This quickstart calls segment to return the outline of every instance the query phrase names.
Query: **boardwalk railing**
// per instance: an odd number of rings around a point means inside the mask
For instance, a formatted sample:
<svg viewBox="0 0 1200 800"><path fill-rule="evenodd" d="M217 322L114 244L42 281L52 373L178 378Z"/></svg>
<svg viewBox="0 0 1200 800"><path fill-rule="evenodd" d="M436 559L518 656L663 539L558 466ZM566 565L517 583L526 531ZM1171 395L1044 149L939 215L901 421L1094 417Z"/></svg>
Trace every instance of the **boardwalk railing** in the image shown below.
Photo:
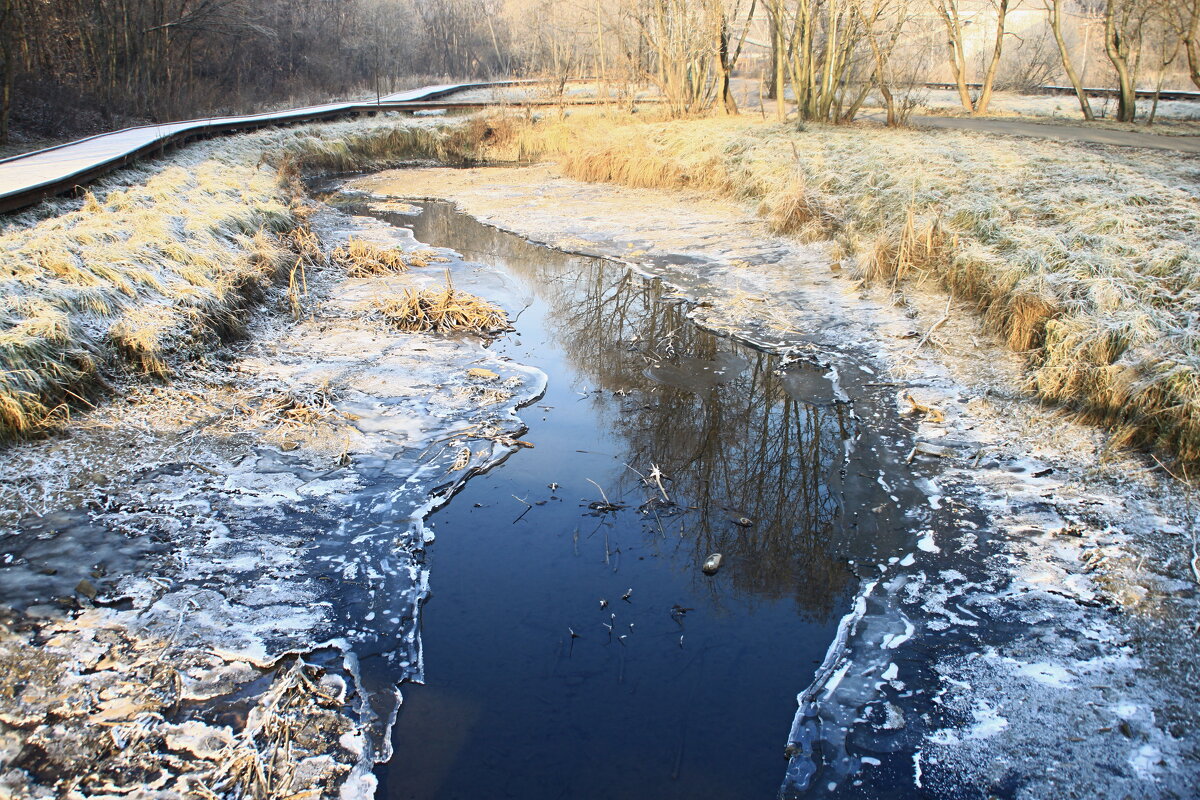
<svg viewBox="0 0 1200 800"><path fill-rule="evenodd" d="M524 81L503 81L436 85L385 96L374 102L348 102L317 105L269 113L199 119L127 128L0 160L0 214L32 205L46 198L73 191L107 173L125 166L142 157L162 152L165 148L197 139L279 125L313 122L388 111L481 106L477 103L440 103L432 102L470 89L512 86Z"/></svg>

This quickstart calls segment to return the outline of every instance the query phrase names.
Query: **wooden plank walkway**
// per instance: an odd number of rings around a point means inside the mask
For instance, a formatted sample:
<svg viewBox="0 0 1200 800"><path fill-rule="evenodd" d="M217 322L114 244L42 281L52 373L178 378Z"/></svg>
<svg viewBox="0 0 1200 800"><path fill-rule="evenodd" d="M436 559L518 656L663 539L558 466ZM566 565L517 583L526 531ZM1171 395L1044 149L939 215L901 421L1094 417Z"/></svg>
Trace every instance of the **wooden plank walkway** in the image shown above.
<svg viewBox="0 0 1200 800"><path fill-rule="evenodd" d="M282 124L294 124L389 110L415 110L430 102L465 90L515 85L516 80L435 85L386 95L377 102L348 102L324 104L269 113L199 119L128 128L0 160L0 214L32 205L48 197L72 191L115 169L125 166L143 156L160 152L168 146L199 138Z"/></svg>

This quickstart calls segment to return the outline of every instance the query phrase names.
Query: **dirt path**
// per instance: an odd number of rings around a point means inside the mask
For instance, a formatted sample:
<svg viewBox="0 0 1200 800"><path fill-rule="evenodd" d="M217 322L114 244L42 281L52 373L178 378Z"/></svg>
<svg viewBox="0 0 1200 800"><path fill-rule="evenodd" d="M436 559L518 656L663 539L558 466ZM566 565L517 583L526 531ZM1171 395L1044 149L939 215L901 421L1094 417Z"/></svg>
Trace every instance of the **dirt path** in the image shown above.
<svg viewBox="0 0 1200 800"><path fill-rule="evenodd" d="M1133 131L1126 131L1011 119L985 119L931 116L913 116L910 121L916 126L922 127L963 130L1068 141L1165 150L1183 153L1200 153L1200 136L1171 136Z"/></svg>

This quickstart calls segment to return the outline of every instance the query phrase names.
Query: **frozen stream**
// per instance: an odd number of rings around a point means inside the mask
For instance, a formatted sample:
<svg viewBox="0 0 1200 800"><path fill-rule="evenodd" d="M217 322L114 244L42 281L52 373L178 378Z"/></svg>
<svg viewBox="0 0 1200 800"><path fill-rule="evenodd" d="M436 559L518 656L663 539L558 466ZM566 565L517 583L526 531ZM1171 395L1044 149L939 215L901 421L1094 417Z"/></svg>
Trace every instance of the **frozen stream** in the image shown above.
<svg viewBox="0 0 1200 800"><path fill-rule="evenodd" d="M378 770L382 798L541 797L772 797L779 790L797 693L818 669L861 584L849 564L902 551L923 496L879 480L877 434L866 432L826 367L802 360L786 365L777 357L701 330L688 321L682 300L618 264L552 251L481 224L443 204L425 204L421 214L376 214L432 245L451 248L479 266L471 278L456 270L455 284L499 302L517 319L517 331L493 345L498 354L548 374L547 394L521 412L532 445L487 474L474 478L427 522L438 538L427 550L432 596L421 615L426 685L409 687L393 737L395 759ZM725 565L711 578L700 571L706 556L720 552ZM649 480L656 466L666 478Z"/></svg>
<svg viewBox="0 0 1200 800"><path fill-rule="evenodd" d="M114 759L104 724L149 725L158 733L122 757L141 770L163 763L189 781L220 780L233 753L274 762L290 745L270 738L281 726L251 728L242 745L215 747L275 708L272 693L306 663L322 682L320 714L302 700L307 785L339 786L343 797L706 797L921 796L922 738L943 724L996 727L985 708L975 720L941 715L927 642L968 653L964 631L982 630L962 599L988 581L989 539L966 506L941 495L938 460L912 455L913 435L895 412L895 391L836 325L820 323L821 303L794 299L817 323L802 329L712 303L705 252L650 258L638 266L551 249L487 226L440 203L375 203L349 192L332 199L352 216L325 210L316 222L329 248L354 237L409 250L435 246L437 258L400 276L351 277L326 270L302 321L265 316L255 333L165 386L138 391L68 434L25 447L2 478L13 487L63 486L6 530L0 555L0 597L40 640L9 635L5 663L20 665L26 644L40 642L66 671L41 674L3 713L24 722L5 758L48 786L79 762L123 780L139 775ZM442 283L445 269L458 287L504 306L517 330L485 345L474 337L409 334L387 328L368 308L382 293ZM166 655L176 676L150 700L111 696L136 661L156 670ZM61 731L59 710L36 704L60 685L88 695L71 712L90 754L79 759ZM720 336L692 322L692 312L726 314ZM91 637L120 630L112 658ZM718 553L722 563L711 576L701 566Z"/></svg>

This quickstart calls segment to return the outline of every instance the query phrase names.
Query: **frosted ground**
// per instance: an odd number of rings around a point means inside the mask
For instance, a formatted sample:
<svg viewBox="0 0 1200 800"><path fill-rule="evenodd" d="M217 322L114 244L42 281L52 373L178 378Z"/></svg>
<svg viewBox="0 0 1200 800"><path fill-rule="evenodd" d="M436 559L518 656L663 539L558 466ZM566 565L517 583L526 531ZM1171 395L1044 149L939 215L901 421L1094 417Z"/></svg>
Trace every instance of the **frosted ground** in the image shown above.
<svg viewBox="0 0 1200 800"><path fill-rule="evenodd" d="M914 453L914 462L939 461L940 475L922 480L930 509L958 533L945 542L924 534L883 564L863 565L860 597L816 684L801 696L816 701L798 711L786 792L813 778L811 743L822 741L821 781L805 797L871 787L873 757L861 755L862 713L868 709L869 748L913 747L913 780L940 795L953 796L963 786L1006 787L1020 797L1185 796L1200 774L1187 685L1164 664L1191 665L1192 640L1177 635L1194 615L1193 529L1179 490L1138 459L1107 453L1097 431L1042 408L1019 391L1021 360L992 342L965 308L927 335L933 346L921 346L924 334L946 314L945 299L909 292L902 301L839 276L823 250L774 239L741 207L665 192L576 183L542 167L516 170L406 170L363 179L353 186L384 196L445 197L480 219L558 248L619 258L686 285L696 280L692 269L646 266L666 254L691 256L705 284L695 318L771 348L799 336L832 360L870 352L881 389L894 392L900 413L933 407L940 413L913 416L914 437L932 456ZM922 685L935 697L928 709L905 709L907 692ZM790 256L763 264L762 253L784 247ZM984 511L986 523L973 522L968 511ZM1051 751L1057 768L1046 769Z"/></svg>
<svg viewBox="0 0 1200 800"><path fill-rule="evenodd" d="M512 409L539 391L541 377L471 344L392 332L360 308L371 283L315 273L298 322L281 287L270 292L243 345L215 351L167 387L132 381L94 412L73 419L69 435L11 447L3 471L4 525L23 561L6 572L5 596L15 598L2 649L6 666L30 677L1 715L5 788L17 794L54 795L22 753L35 744L82 795L146 784L165 795L198 780L224 785L257 778L254 765L291 735L296 762L268 779L357 797L371 794L370 762L386 752L384 732L398 701L393 686L364 686L360 659L391 664L396 680L421 675L417 611L426 578L419 560L428 488L509 454L519 424ZM830 361L868 368L912 429L911 475L927 498L912 519L937 519L952 537L919 531L903 552L858 566L859 598L780 746L791 746L786 790L798 792L814 776L813 743L825 753L811 795L868 791L879 777L868 748L912 750L912 782L948 797L964 786L990 787L1017 796L1186 796L1197 783L1194 637L1181 635L1195 620L1196 542L1190 500L1151 460L1108 450L1099 432L1038 405L1021 389L1026 367L980 328L968 307L932 292L865 289L831 249L776 236L744 206L673 193L565 181L549 167L504 170L411 170L368 178L356 185L388 202L416 196L446 197L481 219L559 248L616 258L694 291L698 321L771 348L801 347ZM330 247L353 231L406 249L417 246L394 229L318 214L313 223ZM227 197L240 197L236 173L279 139L239 139L221 179ZM252 723L226 728L224 718L162 719L181 702L225 710ZM328 409L312 428L287 423L282 400ZM149 773L105 774L98 764L116 748ZM50 553L42 545L69 530L87 549ZM168 165L191 165L226 143L210 143L176 156ZM332 551L301 558L319 532L333 532ZM177 168L157 190L164 202L185 174ZM654 256L690 255L693 266L667 268ZM120 546L103 550L99 527L121 534ZM30 664L31 641L55 658ZM69 685L76 692L67 708L53 689ZM252 185L274 193L266 167ZM907 705L918 687L931 703ZM298 708L324 709L305 723ZM371 538L382 524L399 536ZM149 565L129 573L122 558ZM798 693L813 676L796 675Z"/></svg>
<svg viewBox="0 0 1200 800"><path fill-rule="evenodd" d="M1011 92L998 92L993 95L989 109L989 115L1007 115L1056 118L1083 122L1082 112L1074 95L1022 94ZM940 89L926 89L917 91L912 95L917 102L917 113L929 113L938 114L962 112L962 107L956 91ZM1200 120L1200 101L1160 100L1157 105L1156 119L1187 121ZM1109 97L1100 98L1092 97L1090 101L1094 113L1101 117L1113 117L1116 112L1116 99ZM1141 116L1147 116L1153 103L1153 98L1138 98L1138 108Z"/></svg>

